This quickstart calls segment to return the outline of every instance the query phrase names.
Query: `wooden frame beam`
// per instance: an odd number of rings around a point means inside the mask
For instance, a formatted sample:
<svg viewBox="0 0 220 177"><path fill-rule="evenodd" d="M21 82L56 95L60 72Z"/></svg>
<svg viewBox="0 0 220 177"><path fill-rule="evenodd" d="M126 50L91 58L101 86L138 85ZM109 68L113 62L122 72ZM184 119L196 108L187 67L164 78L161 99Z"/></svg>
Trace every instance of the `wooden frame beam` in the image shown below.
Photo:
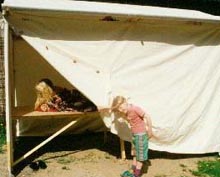
<svg viewBox="0 0 220 177"><path fill-rule="evenodd" d="M10 85L11 87L10 69L11 65L10 60L11 62L10 57L12 57L11 50L10 51L11 39L11 35L8 22L5 19L4 22L4 55L5 73L5 102L6 106L5 110L6 114L5 113L6 119L6 134L7 150L8 164L7 162L8 172L9 177L13 176L12 171L13 161L14 159L13 155L14 151L13 146L13 139L12 132L13 132L12 128L11 109L11 92Z"/></svg>

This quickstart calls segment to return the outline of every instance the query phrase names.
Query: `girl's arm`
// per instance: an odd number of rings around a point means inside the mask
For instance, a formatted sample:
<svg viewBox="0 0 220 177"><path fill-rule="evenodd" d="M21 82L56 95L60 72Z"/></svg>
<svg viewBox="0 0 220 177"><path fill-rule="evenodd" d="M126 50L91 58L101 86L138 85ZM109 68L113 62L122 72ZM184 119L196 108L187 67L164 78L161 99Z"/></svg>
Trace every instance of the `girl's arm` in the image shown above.
<svg viewBox="0 0 220 177"><path fill-rule="evenodd" d="M97 107L100 114L105 117L110 117L111 112L111 108L101 107Z"/></svg>
<svg viewBox="0 0 220 177"><path fill-rule="evenodd" d="M111 108L101 107L97 107L98 111L103 112L110 112L111 110Z"/></svg>
<svg viewBox="0 0 220 177"><path fill-rule="evenodd" d="M147 132L150 139L153 135L152 128L152 123L151 119L149 115L145 113L144 118L144 119L146 126Z"/></svg>

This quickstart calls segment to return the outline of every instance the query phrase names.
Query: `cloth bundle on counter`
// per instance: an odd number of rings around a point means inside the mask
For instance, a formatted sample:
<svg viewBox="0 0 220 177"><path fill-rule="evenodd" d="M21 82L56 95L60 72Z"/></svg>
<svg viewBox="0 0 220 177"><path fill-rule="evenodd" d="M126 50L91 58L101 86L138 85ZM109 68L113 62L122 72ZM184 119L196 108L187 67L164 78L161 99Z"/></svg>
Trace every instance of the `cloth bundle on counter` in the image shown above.
<svg viewBox="0 0 220 177"><path fill-rule="evenodd" d="M90 112L98 110L97 109L97 107L88 99L80 92L76 89L69 90L65 88L54 86L51 80L46 78L39 81L35 88L37 93L37 98L35 104L35 110L38 111L48 112L69 111Z"/></svg>

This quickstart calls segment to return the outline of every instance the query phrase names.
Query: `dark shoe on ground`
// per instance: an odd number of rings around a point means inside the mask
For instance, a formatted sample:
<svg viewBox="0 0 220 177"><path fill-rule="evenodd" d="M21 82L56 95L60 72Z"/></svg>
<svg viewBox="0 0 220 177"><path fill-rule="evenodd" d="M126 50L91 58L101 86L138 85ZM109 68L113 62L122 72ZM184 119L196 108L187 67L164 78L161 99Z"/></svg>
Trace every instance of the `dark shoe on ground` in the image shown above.
<svg viewBox="0 0 220 177"><path fill-rule="evenodd" d="M44 161L40 160L39 160L35 162L31 162L29 166L32 170L36 171L40 169L46 169L47 167L46 163Z"/></svg>
<svg viewBox="0 0 220 177"><path fill-rule="evenodd" d="M38 162L39 168L44 169L48 168L47 167L47 166L45 162L41 160L36 161Z"/></svg>

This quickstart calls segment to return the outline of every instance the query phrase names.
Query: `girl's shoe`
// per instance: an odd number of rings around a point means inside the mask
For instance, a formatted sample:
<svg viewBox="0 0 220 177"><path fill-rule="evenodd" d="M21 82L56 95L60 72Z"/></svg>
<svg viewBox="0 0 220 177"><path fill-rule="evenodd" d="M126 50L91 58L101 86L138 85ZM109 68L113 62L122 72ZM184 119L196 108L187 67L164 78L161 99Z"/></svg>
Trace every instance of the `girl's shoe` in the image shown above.
<svg viewBox="0 0 220 177"><path fill-rule="evenodd" d="M134 177L134 175L128 170L124 172L121 174L121 177Z"/></svg>

